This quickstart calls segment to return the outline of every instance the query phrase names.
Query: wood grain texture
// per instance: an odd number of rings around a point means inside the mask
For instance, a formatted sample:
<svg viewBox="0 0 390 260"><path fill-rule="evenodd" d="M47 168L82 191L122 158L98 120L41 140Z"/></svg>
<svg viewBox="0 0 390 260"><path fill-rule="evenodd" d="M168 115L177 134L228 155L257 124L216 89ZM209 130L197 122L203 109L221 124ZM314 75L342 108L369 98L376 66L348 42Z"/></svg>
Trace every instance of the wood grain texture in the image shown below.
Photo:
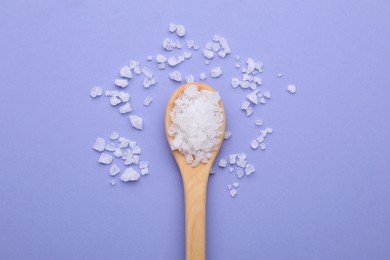
<svg viewBox="0 0 390 260"><path fill-rule="evenodd" d="M223 111L223 115L224 119L222 129L221 141L216 151L212 152L212 158L205 164L199 164L198 166L194 167L186 163L184 156L180 152L176 150L172 152L181 173L184 188L185 200L185 209L186 241L186 260L204 260L206 253L206 198L208 178L210 170L223 142L223 134L225 130L226 119L222 100L219 104ZM196 84L199 89L204 89L215 92L215 90L206 84L197 82L183 85L175 90L168 101L165 118L165 126L168 145L174 138L168 135L168 130L172 122L169 114L174 105L174 102L184 90L192 84Z"/></svg>

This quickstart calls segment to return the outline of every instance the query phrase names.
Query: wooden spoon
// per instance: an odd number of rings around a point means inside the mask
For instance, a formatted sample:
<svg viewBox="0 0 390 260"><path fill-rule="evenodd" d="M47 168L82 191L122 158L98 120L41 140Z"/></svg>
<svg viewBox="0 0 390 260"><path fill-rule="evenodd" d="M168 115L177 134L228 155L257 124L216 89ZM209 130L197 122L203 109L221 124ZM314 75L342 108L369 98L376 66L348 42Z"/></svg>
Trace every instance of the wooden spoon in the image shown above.
<svg viewBox="0 0 390 260"><path fill-rule="evenodd" d="M219 105L221 106L224 119L222 125L222 133L220 137L221 140L216 151L213 152L211 158L206 164L200 163L198 166L194 167L186 163L185 157L177 150L172 151L174 157L181 173L184 188L185 202L185 214L186 236L186 260L204 260L206 252L206 196L209 173L222 144L225 130L225 123L226 119L222 102L220 100ZM167 139L169 144L173 139L173 137L168 135L168 130L172 122L169 112L173 110L174 102L185 89L191 85L196 84L199 90L203 90L203 89L215 92L215 90L206 84L200 83L189 83L177 88L171 96L167 105L165 117L165 127Z"/></svg>

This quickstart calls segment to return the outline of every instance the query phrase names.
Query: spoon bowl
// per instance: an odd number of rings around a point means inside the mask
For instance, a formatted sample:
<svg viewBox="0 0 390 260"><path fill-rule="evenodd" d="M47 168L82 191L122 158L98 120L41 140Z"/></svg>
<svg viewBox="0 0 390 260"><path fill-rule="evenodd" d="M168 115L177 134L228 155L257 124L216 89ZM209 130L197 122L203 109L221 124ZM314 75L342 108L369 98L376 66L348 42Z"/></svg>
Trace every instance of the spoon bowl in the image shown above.
<svg viewBox="0 0 390 260"><path fill-rule="evenodd" d="M212 156L207 163L201 163L197 166L193 167L186 162L184 155L177 150L171 151L175 159L181 174L184 188L185 204L186 244L186 260L204 260L206 252L206 198L208 178L212 166L216 158L222 144L225 130L225 125L226 119L223 105L220 99L219 104L222 109L223 120L220 141L216 150L212 152ZM216 92L213 88L205 84L196 82L183 85L175 90L168 101L165 117L165 127L168 143L169 145L174 138L168 134L168 130L172 122L171 120L170 113L173 109L175 100L190 86L195 84L199 90L207 90L212 92Z"/></svg>

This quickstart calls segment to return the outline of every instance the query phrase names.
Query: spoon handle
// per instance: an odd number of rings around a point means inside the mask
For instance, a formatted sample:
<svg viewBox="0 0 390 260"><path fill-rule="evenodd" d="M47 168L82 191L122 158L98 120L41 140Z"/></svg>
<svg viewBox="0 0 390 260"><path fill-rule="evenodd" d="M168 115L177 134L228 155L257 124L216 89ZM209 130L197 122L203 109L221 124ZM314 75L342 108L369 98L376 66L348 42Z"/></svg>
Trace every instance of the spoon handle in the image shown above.
<svg viewBox="0 0 390 260"><path fill-rule="evenodd" d="M186 240L186 260L205 260L206 246L206 199L207 183L207 179L204 181L191 181L184 184L185 200L185 208Z"/></svg>

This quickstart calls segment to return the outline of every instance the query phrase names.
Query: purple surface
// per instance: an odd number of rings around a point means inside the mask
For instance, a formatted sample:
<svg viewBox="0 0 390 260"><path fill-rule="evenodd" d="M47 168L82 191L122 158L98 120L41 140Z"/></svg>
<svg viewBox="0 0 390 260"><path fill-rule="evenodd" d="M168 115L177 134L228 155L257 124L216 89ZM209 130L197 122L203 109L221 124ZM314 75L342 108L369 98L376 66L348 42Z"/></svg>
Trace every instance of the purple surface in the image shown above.
<svg viewBox="0 0 390 260"><path fill-rule="evenodd" d="M239 194L234 200L229 197L225 186L236 179L226 171L219 171L209 182L207 222L207 259L390 259L390 143L389 138L390 90L389 85L390 50L389 3L385 1L234 1L227 2L203 0L190 2L178 1L60 1L9 1L0 3L0 133L3 140L0 155L0 259L184 259L184 226L183 195L180 176L165 141L163 119L166 101L177 85L167 80L166 71L157 73L158 85L148 90L141 88L141 79L134 80L128 89L131 93L135 112L145 118L145 131L138 132L130 127L127 116L121 116L104 97L93 101L89 96L90 87L98 85L111 90L120 67L133 58L146 64L146 55L162 52L161 41L169 35L167 28L169 22L183 23L188 31L186 39L193 39L202 46L216 33L226 36L234 53L222 62L213 61L212 65L221 64L224 74L220 79L205 81L221 92L228 118L227 127L234 135L222 146L221 157L244 150L258 169L255 174L240 181ZM90 148L97 136L108 137L113 130L138 141L143 149L142 158L151 161L151 174L136 183L119 183L114 187L110 186L107 168L97 163L98 154ZM256 107L254 115L248 120L239 108L246 92L240 89L232 89L229 84L230 78L239 75L233 65L235 53L244 58L249 56L264 61L264 88L271 90L272 98L267 105ZM260 117L276 131L267 140L267 151L249 151L249 141L259 133L252 121ZM177 68L186 75L210 70L197 52L192 59ZM145 95L153 96L153 102L147 110L141 105ZM294 82L299 89L294 96L287 93L285 87ZM275 76L280 72L284 74L281 80Z"/></svg>

